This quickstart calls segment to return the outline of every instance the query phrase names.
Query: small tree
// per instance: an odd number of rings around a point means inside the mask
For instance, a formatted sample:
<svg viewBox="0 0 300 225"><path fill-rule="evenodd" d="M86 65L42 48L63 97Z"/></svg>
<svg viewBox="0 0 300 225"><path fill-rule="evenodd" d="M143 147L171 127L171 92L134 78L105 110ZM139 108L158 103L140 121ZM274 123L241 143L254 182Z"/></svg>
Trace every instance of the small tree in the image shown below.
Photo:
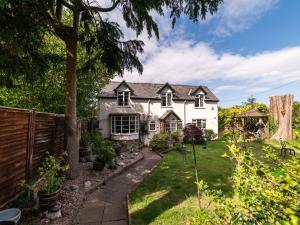
<svg viewBox="0 0 300 225"><path fill-rule="evenodd" d="M184 135L184 142L192 143L194 160L194 167L196 182L197 183L199 182L198 179L197 162L196 157L195 146L195 142L200 143L202 140L202 134L203 134L201 129L195 126L197 125L193 124L188 124L184 127L183 131ZM201 189L197 188L198 206L201 207L200 196L200 190Z"/></svg>

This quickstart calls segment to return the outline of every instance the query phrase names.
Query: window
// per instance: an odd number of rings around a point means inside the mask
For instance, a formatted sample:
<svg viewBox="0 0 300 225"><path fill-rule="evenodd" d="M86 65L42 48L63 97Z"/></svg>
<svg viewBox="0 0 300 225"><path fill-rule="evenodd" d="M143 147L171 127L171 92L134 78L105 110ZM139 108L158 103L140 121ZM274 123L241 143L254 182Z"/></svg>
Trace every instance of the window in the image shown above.
<svg viewBox="0 0 300 225"><path fill-rule="evenodd" d="M196 94L195 101L195 108L200 108L204 107L204 95L202 94L198 94L197 96Z"/></svg>
<svg viewBox="0 0 300 225"><path fill-rule="evenodd" d="M172 93L170 92L166 92L168 93L163 93L161 96L161 106L168 107L166 106L171 106L172 104Z"/></svg>
<svg viewBox="0 0 300 225"><path fill-rule="evenodd" d="M194 119L193 118L192 123L196 125L196 127L203 129L206 129L206 119Z"/></svg>
<svg viewBox="0 0 300 225"><path fill-rule="evenodd" d="M166 121L165 124L165 131L171 131L171 132L173 131L182 130L182 121Z"/></svg>
<svg viewBox="0 0 300 225"><path fill-rule="evenodd" d="M121 115L119 116L112 116L111 119L111 133L114 134L125 134L138 133L139 129L139 121L137 116L135 115Z"/></svg>
<svg viewBox="0 0 300 225"><path fill-rule="evenodd" d="M127 91L123 91L125 92L118 92L117 96L118 102L118 106L128 106L129 104L129 92Z"/></svg>
<svg viewBox="0 0 300 225"><path fill-rule="evenodd" d="M150 121L149 124L149 131L156 131L156 122L154 121Z"/></svg>

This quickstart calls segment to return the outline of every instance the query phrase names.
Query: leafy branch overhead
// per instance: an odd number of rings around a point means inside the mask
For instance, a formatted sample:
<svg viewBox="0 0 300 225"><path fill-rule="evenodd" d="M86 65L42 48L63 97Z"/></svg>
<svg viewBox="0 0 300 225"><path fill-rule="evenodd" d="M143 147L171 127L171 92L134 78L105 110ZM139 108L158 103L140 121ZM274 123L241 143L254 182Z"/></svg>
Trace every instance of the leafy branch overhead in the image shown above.
<svg viewBox="0 0 300 225"><path fill-rule="evenodd" d="M143 70L142 65L138 58L138 53L143 53L143 42L136 40L124 40L124 36L118 24L107 19L107 13L117 9L121 11L124 20L128 28L135 31L138 37L145 28L150 38L154 35L159 39L159 31L158 26L151 14L155 12L163 16L165 8L169 11L173 26L178 18L183 14L187 15L192 21L196 22L199 18L204 19L207 13L215 13L222 0L197 0L193 1L185 0L159 0L149 1L131 0L104 1L106 6L102 6L99 1L69 0L49 0L45 1L33 0L6 0L2 2L0 9L0 24L1 28L0 35L0 77L2 85L8 85L13 79L16 74L24 74L28 76L28 79L34 79L35 76L42 74L47 68L48 62L54 59L52 55L45 55L41 50L44 43L43 35L47 32L53 32L65 42L69 42L73 39L77 40L83 44L88 52L92 52L101 49L101 51L91 57L86 63L84 68L92 70L98 58L108 68L109 72L116 73L121 75L127 70L137 69L140 74ZM72 21L69 23L64 23L64 17L67 11L72 15Z"/></svg>

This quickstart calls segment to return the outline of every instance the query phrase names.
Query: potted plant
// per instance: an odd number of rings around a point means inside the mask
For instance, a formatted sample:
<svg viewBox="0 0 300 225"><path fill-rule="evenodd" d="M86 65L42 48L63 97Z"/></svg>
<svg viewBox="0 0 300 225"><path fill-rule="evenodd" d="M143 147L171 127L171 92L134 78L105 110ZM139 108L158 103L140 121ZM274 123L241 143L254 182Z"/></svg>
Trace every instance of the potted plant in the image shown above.
<svg viewBox="0 0 300 225"><path fill-rule="evenodd" d="M39 205L40 209L44 210L48 210L52 208L57 202L59 193L63 182L65 177L64 176L65 172L69 169L67 165L62 165L63 160L63 156L58 158L56 158L47 152L46 157L42 165L38 170L38 182L30 182L22 181L21 184L22 187L28 190L30 189L32 192L37 193L39 200Z"/></svg>
<svg viewBox="0 0 300 225"><path fill-rule="evenodd" d="M93 163L93 168L100 171L103 170L106 164L110 166L111 167L113 167L114 159L115 159L115 155L114 151L112 147L108 142L104 142L104 145L100 147L100 145L96 151L96 157L94 162Z"/></svg>
<svg viewBox="0 0 300 225"><path fill-rule="evenodd" d="M82 136L80 140L79 156L80 162L90 162L91 160L91 152L89 148L90 142L90 135L86 134L87 135Z"/></svg>

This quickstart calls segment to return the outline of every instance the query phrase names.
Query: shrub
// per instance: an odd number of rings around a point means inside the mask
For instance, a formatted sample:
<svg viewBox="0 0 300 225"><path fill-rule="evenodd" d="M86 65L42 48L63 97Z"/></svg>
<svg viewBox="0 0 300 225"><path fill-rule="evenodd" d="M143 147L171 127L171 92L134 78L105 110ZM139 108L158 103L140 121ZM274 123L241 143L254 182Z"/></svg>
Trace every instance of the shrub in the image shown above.
<svg viewBox="0 0 300 225"><path fill-rule="evenodd" d="M300 204L299 200L300 190L300 182L299 178L300 168L300 157L297 155L287 160L283 160L278 156L278 152L270 146L265 146L262 150L265 154L263 160L257 160L250 151L241 150L234 145L229 147L229 156L225 155L223 157L229 157L237 162L232 178L235 198L227 198L222 192L210 189L203 181L198 182L198 187L204 199L208 199L208 202L213 202L214 208L207 212L208 207L203 205L195 217L191 220L192 224L205 224L207 217L211 218L214 224L235 224L239 225L246 224L275 224L298 225L300 221Z"/></svg>
<svg viewBox="0 0 300 225"><path fill-rule="evenodd" d="M84 135L83 135L80 140L80 147L85 147L83 148L89 147L90 141L90 135L88 134Z"/></svg>
<svg viewBox="0 0 300 225"><path fill-rule="evenodd" d="M212 140L216 138L217 136L216 132L215 134L214 131L211 129L205 129L204 131L204 135L208 140Z"/></svg>
<svg viewBox="0 0 300 225"><path fill-rule="evenodd" d="M96 130L93 130L90 134L90 146L92 150L96 155L96 161L105 163L106 164L112 164L113 161L116 156L116 155L113 148L113 143L109 140L104 138L100 132Z"/></svg>
<svg viewBox="0 0 300 225"><path fill-rule="evenodd" d="M173 131L171 134L171 136L174 142L178 142L179 140L180 132L178 131Z"/></svg>
<svg viewBox="0 0 300 225"><path fill-rule="evenodd" d="M161 133L159 134L155 134L151 140L149 145L152 150L157 151L164 151L168 149L169 145L169 135L166 133Z"/></svg>
<svg viewBox="0 0 300 225"><path fill-rule="evenodd" d="M184 135L183 142L187 144L188 143L192 143L194 137L194 143L197 144L202 144L204 141L202 135L203 137L203 133L201 129L197 127L193 124L188 124L184 127L183 132Z"/></svg>

